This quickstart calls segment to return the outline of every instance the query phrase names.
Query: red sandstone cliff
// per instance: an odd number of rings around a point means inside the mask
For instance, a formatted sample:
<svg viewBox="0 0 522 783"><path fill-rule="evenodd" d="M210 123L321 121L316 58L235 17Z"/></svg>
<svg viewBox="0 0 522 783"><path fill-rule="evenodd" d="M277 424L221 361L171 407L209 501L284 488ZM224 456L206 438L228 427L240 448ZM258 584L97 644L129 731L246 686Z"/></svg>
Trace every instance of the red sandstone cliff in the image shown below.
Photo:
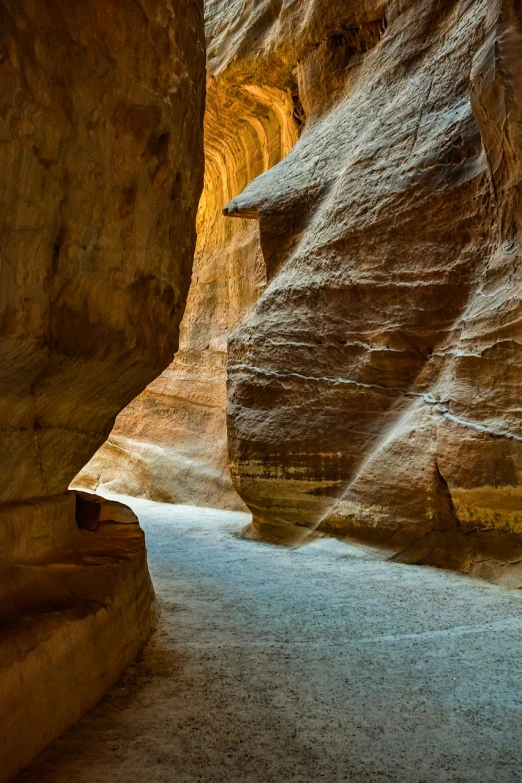
<svg viewBox="0 0 522 783"><path fill-rule="evenodd" d="M262 78L256 75L257 63L230 65L236 53L227 36L233 34L238 10L236 3L207 3L208 78L205 129L206 179L198 215L198 239L191 286L180 336L180 349L170 367L119 415L109 439L75 480L74 486L122 493L170 502L235 509L246 508L232 486L229 470L226 425L226 360L228 335L246 316L264 289L267 280L257 224L249 220L229 221L222 214L225 204L255 177L280 161L296 143L299 128L291 95L292 77L281 83L279 73L264 69ZM250 23L234 45L248 45L250 38Z"/></svg>

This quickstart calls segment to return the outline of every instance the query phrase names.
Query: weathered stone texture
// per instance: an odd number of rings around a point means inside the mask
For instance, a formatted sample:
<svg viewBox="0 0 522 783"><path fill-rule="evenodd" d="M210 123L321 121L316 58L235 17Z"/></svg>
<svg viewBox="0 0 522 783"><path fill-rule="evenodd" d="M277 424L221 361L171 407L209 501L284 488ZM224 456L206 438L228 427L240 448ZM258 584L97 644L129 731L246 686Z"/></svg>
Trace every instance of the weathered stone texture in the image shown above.
<svg viewBox="0 0 522 783"><path fill-rule="evenodd" d="M64 0L3 0L0 9L0 568L2 636L0 643L0 780L5 780L68 725L91 707L136 653L150 633L156 610L140 526L96 523L94 528L80 530L75 520L75 500L67 485L108 436L117 413L169 364L178 345L179 326L189 287L195 240L195 217L203 179L204 42L202 5L196 0L119 0L72 2Z"/></svg>
<svg viewBox="0 0 522 783"><path fill-rule="evenodd" d="M519 405L521 332L520 307L521 19L517 3L497 0L439 0L255 2L208 1L209 112L207 119L207 185L200 209L201 234L191 299L183 327L182 350L168 372L122 415L110 440L88 469L87 483L175 501L237 507L229 486L223 418L223 371L226 333L235 326L228 348L228 414L230 465L234 487L254 514L250 535L298 541L312 528L373 542L410 561L447 565L511 584L518 584L522 517L522 424ZM240 220L223 222L216 214L228 195L241 192L225 208L225 214ZM288 129L285 144L274 145L278 126ZM262 290L261 254L268 287ZM262 169L264 173L243 189L243 185Z"/></svg>
<svg viewBox="0 0 522 783"><path fill-rule="evenodd" d="M85 500L75 523L75 496L71 493L58 502L7 506L3 508L1 528L34 532L14 552L11 539L7 542L16 558L0 565L0 781L6 781L65 729L93 707L126 666L132 661L153 630L156 620L156 602L149 575L143 533L131 510L121 504L108 503L100 499ZM58 531L59 537L46 535L47 531ZM94 510L86 512L85 507L90 505Z"/></svg>
<svg viewBox="0 0 522 783"><path fill-rule="evenodd" d="M318 528L385 545L413 562L445 564L511 583L522 582L518 567L499 569L498 562L519 559L522 524L522 422L519 403L522 330L520 316L520 75L521 17L514 5L476 0L327 5L332 15L303 14L285 21L285 6L259 46L287 52L289 40L297 51L299 95L308 120L297 146L280 164L258 178L226 208L230 215L257 215L270 284L252 312L232 336L229 346L229 436L234 484L253 513L254 534L287 541L300 537L299 528Z"/></svg>
<svg viewBox="0 0 522 783"><path fill-rule="evenodd" d="M0 456L0 501L13 501L61 493L109 433L117 412L166 367L177 347L179 326L189 285L195 236L193 218L201 186L202 40L184 37L183 28L201 25L196 2L182 2L174 15L170 1L79 3L36 1L2 3L0 55L2 249L0 403L3 446Z"/></svg>
<svg viewBox="0 0 522 783"><path fill-rule="evenodd" d="M270 76L254 77L242 67L235 68L224 62L219 30L230 31L234 26L237 10L233 3L208 3L207 34L209 55L205 131L206 175L198 219L198 240L191 288L181 329L180 349L170 367L119 415L109 439L75 480L74 486L129 494L163 501L244 510L242 501L233 489L228 468L228 450L226 430L226 358L228 334L245 318L265 286L266 274L257 225L250 220L228 221L222 214L223 206L256 176L280 161L296 143L297 133L292 98L286 84L276 86ZM226 43L226 58L234 59L234 48Z"/></svg>

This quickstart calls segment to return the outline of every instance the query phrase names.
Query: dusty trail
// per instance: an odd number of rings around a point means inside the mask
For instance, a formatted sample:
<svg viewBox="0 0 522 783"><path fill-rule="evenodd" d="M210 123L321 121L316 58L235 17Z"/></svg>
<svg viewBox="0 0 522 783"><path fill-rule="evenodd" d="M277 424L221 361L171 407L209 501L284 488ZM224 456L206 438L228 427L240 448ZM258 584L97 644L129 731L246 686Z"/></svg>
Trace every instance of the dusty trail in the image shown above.
<svg viewBox="0 0 522 783"><path fill-rule="evenodd" d="M239 540L233 535L248 521L246 515L125 499L137 511L147 534L151 571L162 606L162 618L158 632L138 660L93 712L58 740L16 783L70 783L166 783L219 782L272 783L330 781L414 783L519 783L522 779L522 596L454 574L384 562L373 551L324 540L296 552Z"/></svg>

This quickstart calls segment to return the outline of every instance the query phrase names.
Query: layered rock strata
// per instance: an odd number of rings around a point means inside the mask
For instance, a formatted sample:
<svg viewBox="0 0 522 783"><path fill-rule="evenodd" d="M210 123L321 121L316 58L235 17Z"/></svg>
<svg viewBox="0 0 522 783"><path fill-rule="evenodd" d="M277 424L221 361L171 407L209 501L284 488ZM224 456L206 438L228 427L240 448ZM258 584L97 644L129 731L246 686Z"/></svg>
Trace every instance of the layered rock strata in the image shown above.
<svg viewBox="0 0 522 783"><path fill-rule="evenodd" d="M209 2L207 6L207 43L209 52L205 133L206 174L198 216L198 238L191 288L181 328L180 348L171 366L119 415L109 439L77 477L73 486L138 496L158 500L240 510L245 507L233 488L228 467L228 450L226 428L226 360L228 335L246 316L263 291L267 278L256 224L247 219L230 222L221 214L226 203L254 178L280 161L296 143L300 124L292 96L292 78L281 82L278 73L258 72L255 59L246 69L242 60L235 68L223 55L221 35L232 30L239 10L234 4ZM227 54L231 60L234 53L228 48Z"/></svg>
<svg viewBox="0 0 522 783"><path fill-rule="evenodd" d="M109 441L82 476L85 487L103 486L167 500L237 508L229 484L223 423L225 334L244 317L231 336L228 357L230 465L234 487L254 514L250 534L279 541L300 541L315 529L387 546L392 554L407 561L450 566L508 584L521 584L521 421L519 408L521 324L519 311L520 209L520 15L513 3L490 0L327 2L209 2L206 7L210 82L207 127L207 185L200 209L200 245L179 358L121 417ZM278 128L270 119L271 108L287 137L273 156L259 155ZM266 171L225 207L229 225L216 215L226 197L262 169ZM269 284L263 293L263 268Z"/></svg>
<svg viewBox="0 0 522 783"><path fill-rule="evenodd" d="M380 544L408 561L451 566L508 584L522 584L522 420L520 406L522 325L520 309L521 226L520 181L522 154L520 131L522 21L514 3L491 0L421 0L417 2L310 3L284 5L272 23L258 31L257 56L270 58L281 71L289 59L297 64L298 92L307 120L298 144L281 163L257 179L225 209L230 216L257 217L269 284L252 312L230 338L228 359L230 453L234 485L253 513L253 535L294 542L315 528Z"/></svg>
<svg viewBox="0 0 522 783"><path fill-rule="evenodd" d="M195 239L195 217L203 177L202 118L204 99L203 7L193 0L179 0L175 10L167 0L68 3L61 0L4 1L0 10L0 184L2 252L0 259L0 517L2 613L0 709L3 721L0 745L0 780L5 780L98 699L147 638L155 617L154 595L149 581L142 533L136 525L98 525L96 530L79 530L75 520L75 498L67 490L69 483L109 434L117 413L169 364L176 347L190 279Z"/></svg>
<svg viewBox="0 0 522 783"><path fill-rule="evenodd" d="M31 525L31 534L19 539L14 559L0 564L0 619L2 630L0 645L0 780L7 780L59 734L93 707L149 638L156 621L155 595L148 572L144 536L136 518L127 507L98 499L81 501L75 522L75 496L70 492L59 504L55 500L35 502L22 508L16 504L2 509L1 540L12 550L12 540ZM5 535L12 527L15 536Z"/></svg>

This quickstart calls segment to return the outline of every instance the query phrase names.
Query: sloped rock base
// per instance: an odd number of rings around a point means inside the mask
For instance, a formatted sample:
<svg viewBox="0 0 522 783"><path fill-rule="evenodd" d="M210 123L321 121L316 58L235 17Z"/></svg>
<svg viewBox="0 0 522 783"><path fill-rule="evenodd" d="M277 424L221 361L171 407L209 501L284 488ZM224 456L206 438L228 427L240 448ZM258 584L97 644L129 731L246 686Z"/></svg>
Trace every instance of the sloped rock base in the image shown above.
<svg viewBox="0 0 522 783"><path fill-rule="evenodd" d="M68 493L59 497L29 504L4 507L0 516L0 536L3 544L0 571L0 755L0 781L4 783L64 730L95 705L148 639L155 625L157 614L155 597L148 570L143 532L131 511L124 506L86 496L78 504L80 528L75 521L75 494ZM25 528L33 541L37 541L35 519L41 529L56 531L53 539L42 538L37 555L29 559L20 548L12 547L10 563L5 544L8 530L19 525L25 514ZM42 518L54 523L41 526Z"/></svg>

